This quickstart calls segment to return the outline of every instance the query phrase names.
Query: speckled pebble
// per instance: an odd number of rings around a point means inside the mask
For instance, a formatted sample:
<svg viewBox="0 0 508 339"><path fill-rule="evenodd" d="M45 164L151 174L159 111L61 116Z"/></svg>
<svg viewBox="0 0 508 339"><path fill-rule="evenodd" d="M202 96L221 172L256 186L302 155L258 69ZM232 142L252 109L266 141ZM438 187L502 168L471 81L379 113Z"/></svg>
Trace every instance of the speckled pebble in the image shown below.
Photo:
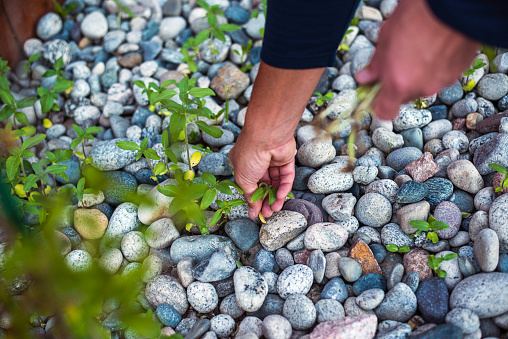
<svg viewBox="0 0 508 339"><path fill-rule="evenodd" d="M383 290L374 288L375 289L370 289L363 292L357 297L356 298L356 302L362 309L367 310L372 310L376 308L383 300L385 296L385 294Z"/></svg>
<svg viewBox="0 0 508 339"><path fill-rule="evenodd" d="M341 319L345 316L345 312L343 307L341 303L336 300L332 299L321 299L315 304L317 315L317 321L320 323L328 321L332 321Z"/></svg>
<svg viewBox="0 0 508 339"><path fill-rule="evenodd" d="M362 196L357 202L355 210L357 219L363 224L374 227L379 227L384 225L391 220L392 212L392 208L390 202L383 196L377 193L369 193Z"/></svg>
<svg viewBox="0 0 508 339"><path fill-rule="evenodd" d="M300 330L305 330L310 328L314 325L317 316L315 307L313 302L309 298L304 295L300 294L291 294L286 300L284 304L283 312L283 316L291 323L293 329Z"/></svg>

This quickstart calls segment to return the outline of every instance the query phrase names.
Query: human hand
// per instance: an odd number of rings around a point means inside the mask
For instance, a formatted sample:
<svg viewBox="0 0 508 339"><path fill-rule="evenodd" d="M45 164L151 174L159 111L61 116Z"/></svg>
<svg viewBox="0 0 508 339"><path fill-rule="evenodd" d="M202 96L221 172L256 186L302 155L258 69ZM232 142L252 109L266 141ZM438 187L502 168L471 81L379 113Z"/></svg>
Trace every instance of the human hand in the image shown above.
<svg viewBox="0 0 508 339"><path fill-rule="evenodd" d="M373 110L378 118L386 120L392 119L397 115L400 105L420 97L433 95L444 87L453 83L470 64L480 44L448 26L435 17L425 0L402 0L392 15L381 27L377 48L368 66L356 74L357 83L364 84L381 82L381 89L373 105Z"/></svg>
<svg viewBox="0 0 508 339"><path fill-rule="evenodd" d="M246 133L240 135L236 144L229 152L229 157L231 165L234 169L235 182L242 188L249 207L249 218L256 218L261 210L264 217L270 217L274 211L280 211L287 195L291 191L292 185L295 175L295 163L296 145L294 137L284 144L271 149L265 149L255 140L254 140ZM255 202L251 202L252 195L258 188L258 183L264 183L278 188L276 201L270 206L268 202L268 197L264 200L259 200Z"/></svg>

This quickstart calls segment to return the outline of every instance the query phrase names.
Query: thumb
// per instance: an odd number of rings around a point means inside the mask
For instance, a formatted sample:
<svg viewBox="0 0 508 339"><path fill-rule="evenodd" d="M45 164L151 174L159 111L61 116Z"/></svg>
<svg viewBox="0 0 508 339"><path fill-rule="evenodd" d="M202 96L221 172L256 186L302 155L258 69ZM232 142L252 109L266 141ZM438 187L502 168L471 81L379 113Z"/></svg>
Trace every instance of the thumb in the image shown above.
<svg viewBox="0 0 508 339"><path fill-rule="evenodd" d="M372 109L377 118L381 120L391 120L395 118L398 113L400 105L404 103L401 97L395 93L391 91L386 87L381 87L381 89L375 100L373 104Z"/></svg>
<svg viewBox="0 0 508 339"><path fill-rule="evenodd" d="M357 82L361 85L373 83L378 79L378 73L374 71L373 67L370 65L362 69L356 73L355 78Z"/></svg>

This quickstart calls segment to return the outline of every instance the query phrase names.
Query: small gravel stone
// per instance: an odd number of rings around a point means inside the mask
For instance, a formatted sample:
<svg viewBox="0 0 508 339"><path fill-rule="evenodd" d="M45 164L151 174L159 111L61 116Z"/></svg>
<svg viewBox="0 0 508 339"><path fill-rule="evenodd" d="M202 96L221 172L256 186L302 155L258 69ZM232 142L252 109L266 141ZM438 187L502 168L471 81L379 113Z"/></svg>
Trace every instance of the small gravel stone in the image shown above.
<svg viewBox="0 0 508 339"><path fill-rule="evenodd" d="M323 194L346 191L352 187L354 182L353 175L350 173L345 173L342 171L346 165L339 163L332 163L318 170L309 177L308 184L308 188L314 193L325 193Z"/></svg>
<svg viewBox="0 0 508 339"><path fill-rule="evenodd" d="M182 315L186 313L188 306L186 292L182 285L173 277L166 275L160 275L153 279L146 285L145 294L146 298L155 308L160 304L165 303L170 305Z"/></svg>
<svg viewBox="0 0 508 339"><path fill-rule="evenodd" d="M247 266L243 266L236 270L233 277L234 281L235 293L237 303L242 309L248 312L253 312L258 310L262 305L268 293L268 285L261 274L251 267Z"/></svg>
<svg viewBox="0 0 508 339"><path fill-rule="evenodd" d="M105 36L108 30L108 25L106 17L99 11L94 11L85 17L81 23L81 33L85 36L91 39L100 39Z"/></svg>
<svg viewBox="0 0 508 339"><path fill-rule="evenodd" d="M498 265L499 259L499 240L496 232L489 228L485 228L479 232L474 243L474 249L475 255L481 268L485 272L491 272L495 270Z"/></svg>
<svg viewBox="0 0 508 339"><path fill-rule="evenodd" d="M294 294L306 294L310 289L312 285L314 278L313 272L311 268L305 265L297 264L285 269L279 276L277 283L277 289L278 293L282 298L286 299L289 295Z"/></svg>
<svg viewBox="0 0 508 339"><path fill-rule="evenodd" d="M341 248L346 242L348 238L348 231L343 227L333 223L318 223L308 227L305 233L304 239L305 247L310 250L319 249L325 252L334 251Z"/></svg>
<svg viewBox="0 0 508 339"><path fill-rule="evenodd" d="M375 193L368 193L361 197L358 201L356 205L356 216L361 223L369 226L376 227L380 227L384 225L390 221L392 216L392 210L390 202L383 196L379 194Z"/></svg>
<svg viewBox="0 0 508 339"><path fill-rule="evenodd" d="M280 248L304 231L307 225L307 221L303 215L297 212L282 210L284 211L276 212L269 218L267 218L266 222L261 228L259 238L261 244L266 251L274 251Z"/></svg>
<svg viewBox="0 0 508 339"><path fill-rule="evenodd" d="M304 295L300 294L291 294L286 300L284 304L283 311L283 315L290 323L293 329L300 330L305 330L311 328L315 322L317 316L315 307L313 302L308 298Z"/></svg>
<svg viewBox="0 0 508 339"><path fill-rule="evenodd" d="M336 151L332 144L320 138L314 138L304 143L298 150L297 155L299 162L304 166L313 168L317 168L325 164L330 162L336 155Z"/></svg>
<svg viewBox="0 0 508 339"><path fill-rule="evenodd" d="M508 93L508 77L506 74L498 73L494 73L485 75L479 82L477 88L479 94L486 99L491 100L499 100Z"/></svg>
<svg viewBox="0 0 508 339"><path fill-rule="evenodd" d="M469 334L475 332L479 328L480 324L480 320L478 316L472 311L468 309L464 308L454 308L447 314L445 319L446 323L454 325L458 327L462 330L464 334Z"/></svg>
<svg viewBox="0 0 508 339"><path fill-rule="evenodd" d="M344 318L345 312L343 307L341 303L333 299L321 299L315 304L317 315L317 319L319 323L330 321L338 320Z"/></svg>
<svg viewBox="0 0 508 339"><path fill-rule="evenodd" d="M210 320L210 329L220 338L226 338L230 336L234 332L236 328L235 320L231 316L223 314L219 314L214 317Z"/></svg>
<svg viewBox="0 0 508 339"><path fill-rule="evenodd" d="M291 337L292 331L291 323L287 319L280 315L269 315L263 320L262 327L263 334L265 338L270 339L288 339Z"/></svg>
<svg viewBox="0 0 508 339"><path fill-rule="evenodd" d="M357 297L356 298L356 302L362 309L367 310L372 310L376 308L383 300L385 296L384 290L380 289L371 289L363 292Z"/></svg>
<svg viewBox="0 0 508 339"><path fill-rule="evenodd" d="M317 283L321 283L323 281L326 262L325 256L321 250L315 250L313 251L312 251L307 260L307 265L311 268L314 275L314 279Z"/></svg>
<svg viewBox="0 0 508 339"><path fill-rule="evenodd" d="M408 105L404 105L400 107L399 112L397 116L393 121L394 131L398 132L412 128L419 127L419 128L424 126L431 122L432 118L431 112L425 109L419 110Z"/></svg>
<svg viewBox="0 0 508 339"><path fill-rule="evenodd" d="M343 338L374 338L376 331L377 323L377 319L375 315L370 314L366 315L348 316L338 320L321 323L312 331L311 336L312 339Z"/></svg>
<svg viewBox="0 0 508 339"><path fill-rule="evenodd" d="M389 319L404 322L410 319L416 311L417 307L417 298L409 286L403 283L398 283L388 292L381 303L374 311L380 320L384 320Z"/></svg>
<svg viewBox="0 0 508 339"><path fill-rule="evenodd" d="M145 232L145 239L148 245L153 248L158 249L162 249L167 247L171 245L180 235L178 231L170 218L163 218L153 222Z"/></svg>
<svg viewBox="0 0 508 339"><path fill-rule="evenodd" d="M197 281L190 284L187 288L187 296L189 303L197 312L202 313L208 313L212 311L217 307L218 303L218 297L215 289L212 284L207 283L197 282Z"/></svg>
<svg viewBox="0 0 508 339"><path fill-rule="evenodd" d="M348 282L353 282L359 279L362 273L362 268L359 263L358 263L354 260L350 258L341 258L338 263L340 272L342 277Z"/></svg>
<svg viewBox="0 0 508 339"><path fill-rule="evenodd" d="M443 201L435 208L433 216L437 221L441 221L446 223L450 228L436 231L440 239L449 239L456 235L460 227L462 221L462 217L460 209L456 205L452 203L447 201Z"/></svg>
<svg viewBox="0 0 508 339"><path fill-rule="evenodd" d="M54 13L48 13L41 18L38 23L36 31L37 36L42 40L46 40L52 37L57 34L62 30L63 24L60 16Z"/></svg>
<svg viewBox="0 0 508 339"><path fill-rule="evenodd" d="M334 193L336 194L331 194L325 197L322 202L322 206L331 217L336 221L342 222L352 216L357 199L350 193Z"/></svg>
<svg viewBox="0 0 508 339"><path fill-rule="evenodd" d="M88 270L92 267L92 259L91 255L87 252L83 250L73 250L65 256L64 261L65 265L72 271L76 273L84 272Z"/></svg>

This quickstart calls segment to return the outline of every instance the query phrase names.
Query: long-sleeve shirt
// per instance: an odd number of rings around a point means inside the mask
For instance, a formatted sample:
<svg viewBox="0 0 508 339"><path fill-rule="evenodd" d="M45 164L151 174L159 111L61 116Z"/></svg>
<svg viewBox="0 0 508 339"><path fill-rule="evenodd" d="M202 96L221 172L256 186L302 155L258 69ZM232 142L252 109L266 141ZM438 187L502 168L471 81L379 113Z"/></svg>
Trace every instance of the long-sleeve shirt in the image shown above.
<svg viewBox="0 0 508 339"><path fill-rule="evenodd" d="M275 67L289 69L301 69L332 66L335 61L335 57L338 45L347 29L360 0L269 0L268 5L261 59L268 64ZM430 8L437 17L451 27L476 40L493 46L508 47L508 0L427 0Z"/></svg>

